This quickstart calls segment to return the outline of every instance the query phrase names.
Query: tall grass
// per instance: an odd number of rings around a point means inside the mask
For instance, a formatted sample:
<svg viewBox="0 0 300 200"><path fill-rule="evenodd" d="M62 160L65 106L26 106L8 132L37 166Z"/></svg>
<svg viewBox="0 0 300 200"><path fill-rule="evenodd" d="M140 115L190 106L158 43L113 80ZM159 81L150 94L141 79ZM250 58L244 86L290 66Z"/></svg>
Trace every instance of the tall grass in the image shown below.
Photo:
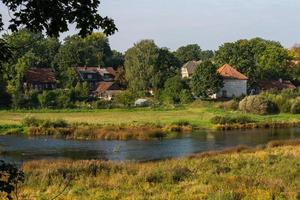
<svg viewBox="0 0 300 200"><path fill-rule="evenodd" d="M269 143L266 147L253 149L248 147L240 147L217 152L211 152L203 154L199 154L192 157L175 159L146 163L117 163L101 161L74 161L70 160L58 161L33 161L24 163L22 168L25 172L26 176L26 181L20 193L22 199L51 199L66 186L66 190L61 194L60 199L182 199L281 199L294 200L298 194L300 186L300 176L299 172L300 158L300 142L286 141L277 141L276 145Z"/></svg>

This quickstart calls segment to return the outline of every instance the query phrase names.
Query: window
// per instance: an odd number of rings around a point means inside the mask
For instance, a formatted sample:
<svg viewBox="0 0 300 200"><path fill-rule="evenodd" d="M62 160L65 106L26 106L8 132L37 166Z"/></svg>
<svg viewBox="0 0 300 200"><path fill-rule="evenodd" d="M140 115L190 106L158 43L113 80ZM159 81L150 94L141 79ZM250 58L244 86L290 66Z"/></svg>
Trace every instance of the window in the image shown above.
<svg viewBox="0 0 300 200"><path fill-rule="evenodd" d="M227 91L226 90L222 90L222 97L225 98L227 97Z"/></svg>
<svg viewBox="0 0 300 200"><path fill-rule="evenodd" d="M92 74L88 74L87 77L88 79L92 79L93 77L93 75Z"/></svg>

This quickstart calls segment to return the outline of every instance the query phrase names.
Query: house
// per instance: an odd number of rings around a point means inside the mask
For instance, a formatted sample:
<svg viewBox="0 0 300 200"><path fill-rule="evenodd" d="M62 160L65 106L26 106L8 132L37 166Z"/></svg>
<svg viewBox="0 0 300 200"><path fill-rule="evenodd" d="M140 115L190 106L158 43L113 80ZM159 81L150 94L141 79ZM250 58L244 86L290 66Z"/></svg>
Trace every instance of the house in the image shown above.
<svg viewBox="0 0 300 200"><path fill-rule="evenodd" d="M24 76L23 83L24 89L28 89L47 90L56 89L57 85L57 80L56 80L54 72L49 68L31 68L26 71Z"/></svg>
<svg viewBox="0 0 300 200"><path fill-rule="evenodd" d="M186 63L182 66L181 71L182 78L191 78L193 74L194 71L198 65L202 63L202 61L200 60L198 61L190 61Z"/></svg>
<svg viewBox="0 0 300 200"><path fill-rule="evenodd" d="M77 74L78 74L80 80L89 84L89 87L91 91L95 91L97 88L97 84L102 81L105 81L110 82L114 81L115 76L115 72L113 68L112 67L106 68L102 68L95 66L85 66L83 67L78 67L75 69Z"/></svg>
<svg viewBox="0 0 300 200"><path fill-rule="evenodd" d="M244 75L229 65L229 64L225 64L216 71L222 76L223 80L223 88L220 89L218 93L213 95L212 98L225 98L240 97L244 95L247 95L247 82L248 78Z"/></svg>
<svg viewBox="0 0 300 200"><path fill-rule="evenodd" d="M258 83L259 89L263 91L268 90L275 90L292 89L296 89L296 86L290 81L280 79L278 80L267 80L259 81Z"/></svg>
<svg viewBox="0 0 300 200"><path fill-rule="evenodd" d="M122 88L118 83L114 82L108 82L102 81L97 84L97 87L95 91L95 96L99 97L100 99L111 100L114 96L122 91Z"/></svg>

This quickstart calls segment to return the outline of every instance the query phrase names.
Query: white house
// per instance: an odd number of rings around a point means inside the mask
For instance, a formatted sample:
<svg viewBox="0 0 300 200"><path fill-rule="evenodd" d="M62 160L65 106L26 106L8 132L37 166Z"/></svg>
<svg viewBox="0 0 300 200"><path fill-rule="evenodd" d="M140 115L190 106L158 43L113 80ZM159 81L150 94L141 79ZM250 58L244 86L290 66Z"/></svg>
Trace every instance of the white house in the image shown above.
<svg viewBox="0 0 300 200"><path fill-rule="evenodd" d="M198 61L190 61L183 65L181 69L181 72L182 78L191 78L195 69L198 65L202 63L202 61L200 60Z"/></svg>
<svg viewBox="0 0 300 200"><path fill-rule="evenodd" d="M222 76L223 80L223 86L218 93L213 95L212 98L225 98L240 97L244 95L247 95L247 82L248 78L246 76L239 72L228 64L225 64L217 70L220 75Z"/></svg>

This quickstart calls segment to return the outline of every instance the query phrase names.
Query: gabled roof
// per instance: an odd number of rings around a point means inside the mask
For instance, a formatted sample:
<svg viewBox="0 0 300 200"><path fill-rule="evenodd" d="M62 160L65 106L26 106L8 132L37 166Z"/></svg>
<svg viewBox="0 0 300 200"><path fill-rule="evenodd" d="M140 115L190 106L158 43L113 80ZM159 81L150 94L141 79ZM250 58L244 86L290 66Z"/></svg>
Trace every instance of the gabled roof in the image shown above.
<svg viewBox="0 0 300 200"><path fill-rule="evenodd" d="M200 60L198 61L189 61L182 66L182 68L186 68L188 72L189 75L193 74L193 72L197 66L198 65L202 63L202 61Z"/></svg>
<svg viewBox="0 0 300 200"><path fill-rule="evenodd" d="M25 78L26 82L30 82L31 83L35 82L44 83L56 83L57 81L55 77L55 75L53 71L49 68L31 68L27 70L25 74Z"/></svg>
<svg viewBox="0 0 300 200"><path fill-rule="evenodd" d="M278 89L276 90L289 89L296 89L296 86L290 81L274 80L262 80L264 81L259 81L258 84L261 89L263 90Z"/></svg>
<svg viewBox="0 0 300 200"><path fill-rule="evenodd" d="M120 86L115 82L99 82L97 85L96 93L97 91L97 93L101 93L105 92L109 90L121 90Z"/></svg>
<svg viewBox="0 0 300 200"><path fill-rule="evenodd" d="M223 78L228 79L246 80L248 80L248 78L244 75L232 67L228 64L226 64L224 65L217 70L217 71Z"/></svg>

